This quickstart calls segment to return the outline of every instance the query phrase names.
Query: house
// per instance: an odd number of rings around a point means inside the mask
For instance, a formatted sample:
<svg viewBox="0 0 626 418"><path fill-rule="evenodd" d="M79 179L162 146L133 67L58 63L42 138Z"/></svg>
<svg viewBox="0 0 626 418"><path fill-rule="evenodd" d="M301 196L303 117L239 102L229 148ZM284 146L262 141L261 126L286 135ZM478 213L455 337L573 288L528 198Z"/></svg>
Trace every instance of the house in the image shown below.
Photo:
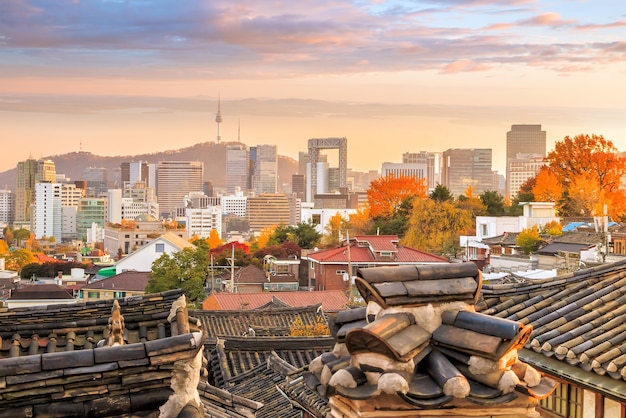
<svg viewBox="0 0 626 418"><path fill-rule="evenodd" d="M145 289L151 277L151 273L147 272L127 271L122 272L122 273L86 284L79 289L79 299L87 301L88 300L115 299L134 296L140 296L145 294Z"/></svg>
<svg viewBox="0 0 626 418"><path fill-rule="evenodd" d="M308 262L308 287L315 290L347 290L351 283L351 279L358 268L386 266L436 264L449 262L446 258L400 245L397 235L357 235L348 242L344 241L340 247L315 251L302 258Z"/></svg>
<svg viewBox="0 0 626 418"><path fill-rule="evenodd" d="M550 279L484 284L481 299L476 306L478 311L495 317L518 321L533 329L529 339L518 353L520 359L561 383L558 389L548 397L541 401L541 408L557 416L609 418L626 416L626 351L624 343L626 339L626 259L618 262L582 269Z"/></svg>
<svg viewBox="0 0 626 418"><path fill-rule="evenodd" d="M212 292L204 301L202 305L202 309L207 310L250 310L257 309L271 303L275 300L279 300L289 307L302 307L320 304L324 312L335 312L344 309L350 303L344 291L335 290L333 291L306 291L284 292L242 293L220 293Z"/></svg>
<svg viewBox="0 0 626 418"><path fill-rule="evenodd" d="M566 271L577 270L579 266L587 264L592 265L603 263L606 259L607 253L603 251L604 234L589 230L585 232L574 231L562 233L562 235L553 237L550 242L540 248L536 252L538 259L540 268L547 269L556 268Z"/></svg>
<svg viewBox="0 0 626 418"><path fill-rule="evenodd" d="M130 254L115 263L116 275L128 270L132 270L142 272L151 272L152 263L164 254L170 255L185 248L195 248L195 246L172 231L170 231L150 241Z"/></svg>
<svg viewBox="0 0 626 418"><path fill-rule="evenodd" d="M52 283L43 283L41 284L32 284L22 285L15 289L11 290L11 295L6 301L8 308L30 307L54 305L63 305L77 303L72 291L60 285Z"/></svg>

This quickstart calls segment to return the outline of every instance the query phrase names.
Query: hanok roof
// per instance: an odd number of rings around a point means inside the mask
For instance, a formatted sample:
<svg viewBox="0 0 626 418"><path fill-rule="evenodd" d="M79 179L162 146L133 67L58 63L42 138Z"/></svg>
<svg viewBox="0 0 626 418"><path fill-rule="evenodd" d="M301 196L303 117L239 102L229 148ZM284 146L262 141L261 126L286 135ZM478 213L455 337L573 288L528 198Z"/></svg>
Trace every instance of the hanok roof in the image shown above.
<svg viewBox="0 0 626 418"><path fill-rule="evenodd" d="M355 284L369 306L339 312L329 317L329 329L337 341L332 351L325 353L309 364L306 382L310 388L328 396L331 410L343 416L361 416L384 417L391 410L404 416L418 416L409 412L427 409L452 408L457 416L496 415L500 414L517 415L532 413L539 399L549 395L556 387L556 381L540 374L530 366L517 360L517 352L530 337L532 326L475 312L473 307L480 290L481 274L474 263L361 268Z"/></svg>
<svg viewBox="0 0 626 418"><path fill-rule="evenodd" d="M615 263L588 268L547 280L530 280L518 283L483 285L484 302L478 306L487 314L520 322L533 327L531 338L519 354L522 359L538 368L622 402L626 402L626 358L624 354L626 335L626 260Z"/></svg>
<svg viewBox="0 0 626 418"><path fill-rule="evenodd" d="M208 310L229 310L256 309L270 302L276 298L293 307L302 307L322 303L322 309L326 312L335 312L345 308L349 302L347 297L344 292L339 290L334 291L317 291L273 292L251 293L217 293L213 292L203 303L203 309Z"/></svg>
<svg viewBox="0 0 626 418"><path fill-rule="evenodd" d="M295 319L299 319L303 325L314 325L320 320L327 322L320 304L303 307L288 307L264 309L242 310L190 310L190 315L200 320L208 340L214 340L218 337L239 336L250 334L250 328L256 336L290 336L290 326Z"/></svg>
<svg viewBox="0 0 626 418"><path fill-rule="evenodd" d="M490 245L495 245L516 246L516 240L518 233L512 233L506 232L503 234L498 236L485 238L482 239L481 242Z"/></svg>
<svg viewBox="0 0 626 418"><path fill-rule="evenodd" d="M332 348L335 340L331 337L317 336L319 337L229 337L219 340L209 359L209 381L216 386L226 388L231 385L231 381L240 375L244 374L261 365L265 365L271 356L277 356L295 368L301 368L307 365L315 358Z"/></svg>
<svg viewBox="0 0 626 418"><path fill-rule="evenodd" d="M30 285L25 285L17 289L12 290L10 300L39 300L66 299L73 300L74 297L71 291L57 284L28 284Z"/></svg>

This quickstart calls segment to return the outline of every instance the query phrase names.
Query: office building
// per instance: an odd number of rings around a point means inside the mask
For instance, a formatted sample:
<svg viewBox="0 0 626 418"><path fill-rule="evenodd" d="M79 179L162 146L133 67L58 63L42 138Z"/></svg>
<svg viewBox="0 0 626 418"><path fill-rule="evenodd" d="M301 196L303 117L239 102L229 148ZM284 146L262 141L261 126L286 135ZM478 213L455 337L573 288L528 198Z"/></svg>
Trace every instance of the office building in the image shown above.
<svg viewBox="0 0 626 418"><path fill-rule="evenodd" d="M15 214L15 194L10 190L6 189L2 189L0 192L0 226L4 227L13 223Z"/></svg>
<svg viewBox="0 0 626 418"><path fill-rule="evenodd" d="M511 130L507 132L506 139L506 180L507 184L506 191L506 195L511 197L517 194L520 188L513 185L513 180L517 184L522 184L530 177L538 173L527 170L529 176L525 179L521 180L521 172L520 170L513 176L511 172L512 165L516 165L519 169L519 165L516 160L534 160L546 157L546 131L542 130L540 124L518 124L511 126ZM526 166L537 166L531 162Z"/></svg>
<svg viewBox="0 0 626 418"><path fill-rule="evenodd" d="M291 225L291 218L292 214L291 205L289 198L283 194L264 194L247 198L247 205L246 218L248 219L250 231L257 233L264 229L262 228L278 225Z"/></svg>
<svg viewBox="0 0 626 418"><path fill-rule="evenodd" d="M221 196L221 201L222 213L225 215L235 215L242 218L246 217L247 203L248 196L247 198L242 191L238 190L233 194L229 195Z"/></svg>
<svg viewBox="0 0 626 418"><path fill-rule="evenodd" d="M140 217L146 217L150 219L158 219L160 214L159 207L156 196L152 188L145 187L145 183L141 181L137 181L130 187L130 183L126 183L124 189L108 189L108 212L107 221L116 224L123 222L121 220L135 220Z"/></svg>
<svg viewBox="0 0 626 418"><path fill-rule="evenodd" d="M424 176L427 180L427 184L428 190L433 190L437 184L441 183L439 168L440 153L436 153L423 151L415 153L406 152L402 154L402 164L418 164L425 167L425 171Z"/></svg>
<svg viewBox="0 0 626 418"><path fill-rule="evenodd" d="M160 161L157 167L157 193L160 215L166 218L175 217L176 209L184 206L184 197L191 192L203 192L204 164L199 161Z"/></svg>
<svg viewBox="0 0 626 418"><path fill-rule="evenodd" d="M82 240L86 240L88 235L88 231L91 230L93 225L99 228L104 228L106 222L108 211L108 199L105 197L85 197L80 200L76 216L76 229L77 239Z"/></svg>
<svg viewBox="0 0 626 418"><path fill-rule="evenodd" d="M122 185L129 183L133 185L137 182L143 182L148 185L149 181L149 176L150 172L148 163L143 161L136 162L121 162L121 181Z"/></svg>
<svg viewBox="0 0 626 418"><path fill-rule="evenodd" d="M15 219L16 227L26 226L30 228L31 213L31 209L35 201L35 184L41 182L56 182L56 171L54 162L49 160L40 160L28 159L17 164L17 183L15 205Z"/></svg>
<svg viewBox="0 0 626 418"><path fill-rule="evenodd" d="M547 164L544 158L534 154L526 155L518 153L517 158L509 160L507 165L508 175L506 183L508 192L510 197L515 197L519 192L521 186L529 179L536 176L539 172L541 168Z"/></svg>
<svg viewBox="0 0 626 418"><path fill-rule="evenodd" d="M426 185L427 180L426 176L427 171L427 167L425 163L401 163L383 162L381 170L381 176L384 177L392 175L396 178L403 177L403 176L416 178L416 180L420 180L424 179Z"/></svg>
<svg viewBox="0 0 626 418"><path fill-rule="evenodd" d="M343 137L332 137L328 138L312 138L308 140L307 191L306 199L310 202L316 193L334 192L339 189L347 186L347 138ZM331 181L331 167L323 164L317 164L326 161L322 156L321 151L332 150L338 150L338 167L333 172ZM323 171L318 173L318 169Z"/></svg>
<svg viewBox="0 0 626 418"><path fill-rule="evenodd" d="M203 239L209 237L212 230L216 230L221 238L222 232L222 210L220 198L209 197L201 193L190 193L185 199L186 204L184 210L184 218L189 236L195 236Z"/></svg>
<svg viewBox="0 0 626 418"><path fill-rule="evenodd" d="M492 191L493 187L492 154L492 149L447 149L442 156L442 164L441 169L442 185L448 188L454 197L465 194L469 186L472 186L473 192L476 196L486 191Z"/></svg>
<svg viewBox="0 0 626 418"><path fill-rule="evenodd" d="M250 155L251 167L253 167L253 174L252 183L254 191L257 195L265 193L276 193L278 181L278 157L276 145L259 145L250 149Z"/></svg>
<svg viewBox="0 0 626 418"><path fill-rule="evenodd" d="M250 189L249 152L245 144L239 143L241 144L228 145L226 152L226 194L234 194L236 190L247 191Z"/></svg>
<svg viewBox="0 0 626 418"><path fill-rule="evenodd" d="M42 239L43 237L50 238L54 237L56 241L61 242L62 238L62 210L61 189L62 185L59 183L40 182L35 184L35 191L36 195L35 199L34 234L36 239Z"/></svg>
<svg viewBox="0 0 626 418"><path fill-rule="evenodd" d="M83 178L86 182L86 197L101 197L106 195L109 185L108 173L108 169L103 167L87 167L83 173Z"/></svg>

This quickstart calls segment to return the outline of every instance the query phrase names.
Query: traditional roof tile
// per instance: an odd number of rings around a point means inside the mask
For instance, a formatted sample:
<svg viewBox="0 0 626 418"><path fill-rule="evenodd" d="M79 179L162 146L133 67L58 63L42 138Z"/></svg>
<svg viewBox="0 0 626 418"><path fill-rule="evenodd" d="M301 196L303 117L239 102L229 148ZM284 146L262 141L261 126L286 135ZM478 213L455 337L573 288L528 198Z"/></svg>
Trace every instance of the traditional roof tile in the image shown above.
<svg viewBox="0 0 626 418"><path fill-rule="evenodd" d="M626 346L626 260L611 264L601 265L560 276L553 280L530 280L513 284L499 284L485 285L483 302L479 306L483 313L518 321L533 327L531 337L520 354L520 358L527 360L537 367L549 370L562 370L562 376L584 387L602 390L607 396L626 401Z"/></svg>

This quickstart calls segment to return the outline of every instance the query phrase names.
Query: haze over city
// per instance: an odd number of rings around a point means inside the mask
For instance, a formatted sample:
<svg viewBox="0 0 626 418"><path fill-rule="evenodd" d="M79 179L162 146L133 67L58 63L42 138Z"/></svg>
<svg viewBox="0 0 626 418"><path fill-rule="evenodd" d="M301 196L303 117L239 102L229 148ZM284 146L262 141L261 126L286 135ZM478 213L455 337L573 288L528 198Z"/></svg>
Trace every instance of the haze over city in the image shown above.
<svg viewBox="0 0 626 418"><path fill-rule="evenodd" d="M493 148L494 169L504 173L505 137L512 124L540 124L547 131L548 149L565 136L592 132L613 141L618 149L626 150L625 104L626 90L626 5L613 1L525 1L451 0L434 2L412 1L305 1L293 2L237 1L94 1L12 0L0 2L0 110L1 172L15 167L17 161L81 150L100 155L128 155L174 149L216 139L217 99L221 96L221 140L241 140L249 145L277 143L279 154L296 158L311 137L346 136L349 142L349 166L358 170L380 169L382 161L400 161L403 152L443 151L449 148Z"/></svg>

